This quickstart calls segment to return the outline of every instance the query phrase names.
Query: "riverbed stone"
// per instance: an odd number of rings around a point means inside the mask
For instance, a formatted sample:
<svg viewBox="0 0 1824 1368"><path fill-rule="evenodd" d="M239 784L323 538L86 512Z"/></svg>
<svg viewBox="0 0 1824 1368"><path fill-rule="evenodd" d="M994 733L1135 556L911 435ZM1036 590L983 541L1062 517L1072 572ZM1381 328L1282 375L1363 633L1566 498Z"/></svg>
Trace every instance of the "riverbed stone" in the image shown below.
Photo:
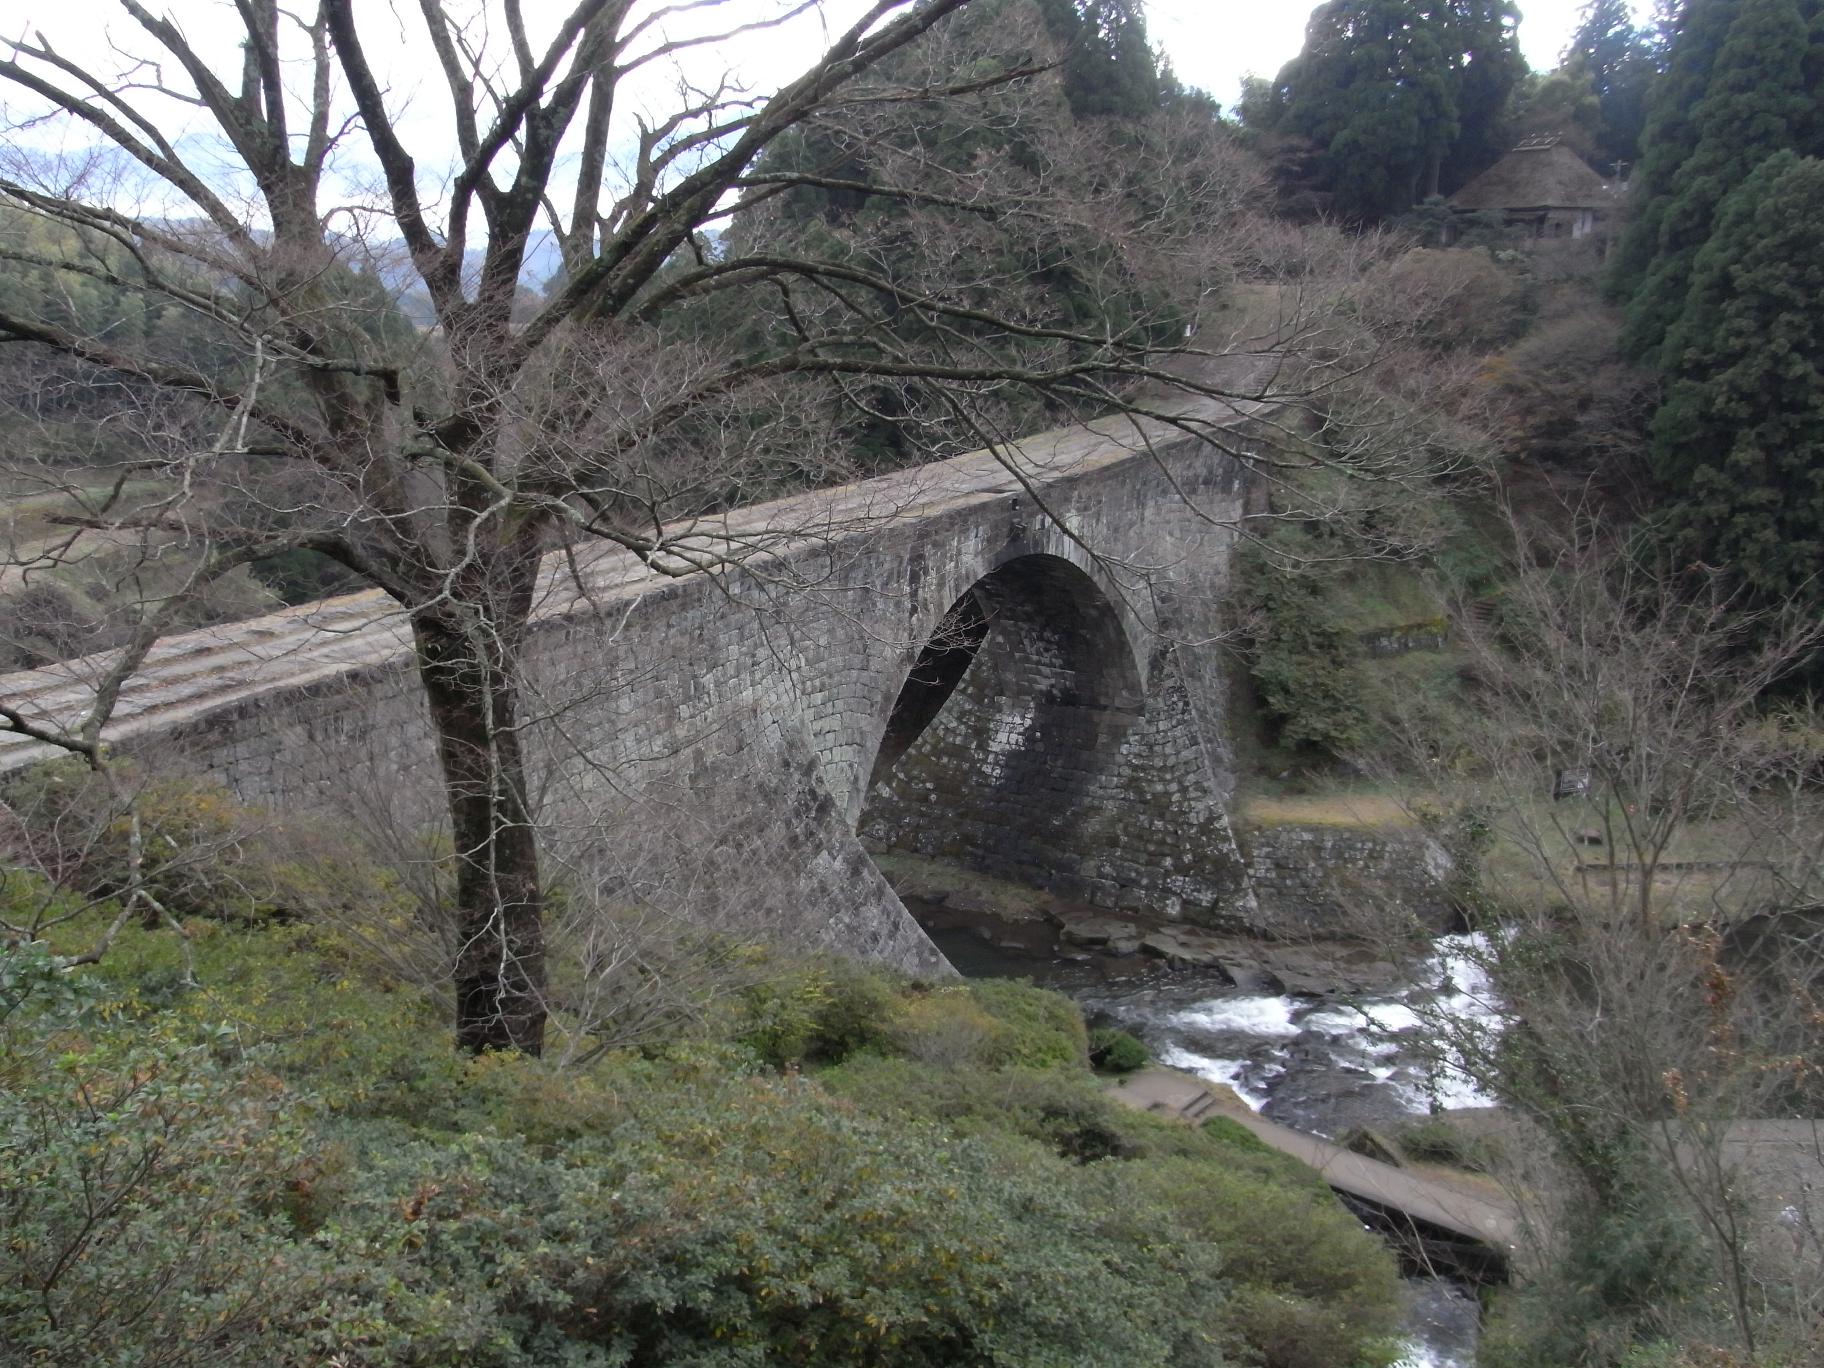
<svg viewBox="0 0 1824 1368"><path fill-rule="evenodd" d="M1165 960L1174 967L1220 967L1225 946L1224 942L1212 937L1202 936L1184 929L1169 926L1154 930L1142 937L1141 950Z"/></svg>
<svg viewBox="0 0 1824 1368"><path fill-rule="evenodd" d="M1234 986L1252 994L1275 996L1283 995L1288 991L1284 981L1261 962L1224 957L1219 966Z"/></svg>
<svg viewBox="0 0 1824 1368"><path fill-rule="evenodd" d="M969 890L950 890L943 899L947 909L959 914L1007 918L1010 911L1004 904L982 893Z"/></svg>
<svg viewBox="0 0 1824 1368"><path fill-rule="evenodd" d="M1112 950L1113 942L1132 940L1134 950L1127 953L1137 952L1141 939L1140 929L1135 923L1105 916L1074 917L1063 923L1060 934L1062 939L1071 943L1092 946L1110 946L1112 953L1122 953Z"/></svg>

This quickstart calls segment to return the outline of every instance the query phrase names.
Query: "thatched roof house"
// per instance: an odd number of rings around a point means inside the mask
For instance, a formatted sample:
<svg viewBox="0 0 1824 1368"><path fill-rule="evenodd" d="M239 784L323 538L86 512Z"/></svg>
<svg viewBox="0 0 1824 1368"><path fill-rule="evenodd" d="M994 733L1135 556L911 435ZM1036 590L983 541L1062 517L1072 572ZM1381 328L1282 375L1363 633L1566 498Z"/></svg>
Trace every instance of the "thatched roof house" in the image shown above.
<svg viewBox="0 0 1824 1368"><path fill-rule="evenodd" d="M1451 197L1450 206L1460 212L1499 211L1512 223L1530 223L1537 238L1585 238L1595 233L1605 215L1618 207L1619 195L1579 157L1555 137L1529 138Z"/></svg>

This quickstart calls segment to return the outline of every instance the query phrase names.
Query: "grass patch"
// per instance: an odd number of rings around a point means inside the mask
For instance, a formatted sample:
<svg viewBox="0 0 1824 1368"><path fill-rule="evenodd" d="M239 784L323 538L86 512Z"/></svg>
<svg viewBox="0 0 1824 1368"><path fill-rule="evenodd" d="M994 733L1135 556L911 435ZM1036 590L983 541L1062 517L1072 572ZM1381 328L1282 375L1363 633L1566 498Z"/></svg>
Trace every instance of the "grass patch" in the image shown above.
<svg viewBox="0 0 1824 1368"><path fill-rule="evenodd" d="M1351 567L1348 577L1339 579L1334 591L1335 609L1340 619L1355 632L1366 635L1402 629L1444 630L1444 608L1419 571L1408 565L1366 561Z"/></svg>
<svg viewBox="0 0 1824 1368"><path fill-rule="evenodd" d="M1366 830L1409 829L1417 825L1406 798L1392 794L1339 792L1328 794L1244 797L1238 804L1238 816L1244 825L1259 827L1296 826L1317 826Z"/></svg>
<svg viewBox="0 0 1824 1368"><path fill-rule="evenodd" d="M1495 814L1491 822L1493 839L1482 860L1483 889L1500 905L1543 907L1567 903L1590 908L1637 908L1648 875L1626 835L1628 815L1619 804L1579 801L1555 804L1542 797ZM1689 823L1675 833L1652 873L1649 895L1666 925L1747 913L1768 905L1792 900L1793 892L1772 865L1790 864L1790 852L1766 848L1757 833L1731 817ZM1579 838L1601 834L1601 844Z"/></svg>

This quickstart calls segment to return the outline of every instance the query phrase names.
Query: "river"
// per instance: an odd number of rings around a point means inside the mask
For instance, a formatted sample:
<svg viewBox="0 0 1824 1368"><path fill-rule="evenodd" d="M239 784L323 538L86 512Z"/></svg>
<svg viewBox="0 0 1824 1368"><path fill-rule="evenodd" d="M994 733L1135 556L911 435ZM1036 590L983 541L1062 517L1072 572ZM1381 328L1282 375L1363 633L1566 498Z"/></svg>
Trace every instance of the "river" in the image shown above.
<svg viewBox="0 0 1824 1368"><path fill-rule="evenodd" d="M908 898L952 963L965 975L1023 977L1066 993L1078 1002L1093 1025L1115 1025L1140 1037L1159 1061L1232 1088L1249 1106L1286 1125L1334 1138L1362 1126L1388 1131L1433 1113L1490 1105L1469 1079L1447 1068L1432 1068L1414 1046L1422 1009L1441 1009L1458 1018L1486 1018L1493 1008L1472 937L1442 936L1416 970L1403 975L1391 965L1364 976L1378 986L1345 995L1328 992L1270 992L1231 983L1219 970L1166 969L1155 959L1057 951L1050 938L989 917L962 924ZM1473 1295L1445 1279L1408 1278L1407 1354L1399 1368L1473 1368L1479 1317Z"/></svg>

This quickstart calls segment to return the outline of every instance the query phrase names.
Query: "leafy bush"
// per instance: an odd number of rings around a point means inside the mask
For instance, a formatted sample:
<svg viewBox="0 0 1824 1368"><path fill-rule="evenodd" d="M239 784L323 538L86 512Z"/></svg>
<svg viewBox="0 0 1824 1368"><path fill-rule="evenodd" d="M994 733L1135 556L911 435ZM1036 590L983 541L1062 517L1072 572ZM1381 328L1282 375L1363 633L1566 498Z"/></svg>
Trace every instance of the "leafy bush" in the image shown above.
<svg viewBox="0 0 1824 1368"><path fill-rule="evenodd" d="M187 943L165 932L127 926L90 977L107 999L112 1020L193 1031L218 1026L231 1030L237 1049L258 1052L264 1068L290 1085L308 1091L326 1112L359 1116L399 1115L422 1125L455 1126L467 1062L450 1043L447 1010L435 997L411 985L377 982L366 972L369 961L334 928L286 923L244 928L199 921L190 923ZM61 952L92 943L99 912L58 929L49 946ZM186 948L203 990L187 984Z"/></svg>
<svg viewBox="0 0 1824 1368"><path fill-rule="evenodd" d="M1099 1028L1089 1033L1089 1054L1092 1065L1098 1069L1114 1073L1129 1073L1144 1068L1151 1059L1144 1043L1130 1033L1116 1028Z"/></svg>
<svg viewBox="0 0 1824 1368"><path fill-rule="evenodd" d="M1497 1156L1498 1144L1488 1138L1470 1134L1445 1118L1428 1118L1407 1123L1398 1130L1396 1140L1408 1157L1424 1162L1431 1162L1472 1171L1487 1171Z"/></svg>
<svg viewBox="0 0 1824 1368"><path fill-rule="evenodd" d="M371 979L366 958L330 925L193 921L189 943L204 990L188 986L179 938L129 926L100 968L69 973L37 942L0 957L0 1247L22 1252L0 1276L0 1340L47 1364L294 1365L843 1365L1220 1365L1240 1355L1300 1368L1321 1345L1356 1354L1367 1341L1369 1279L1347 1276L1350 1221L1310 1172L1218 1127L1196 1132L1120 1107L1090 1077L1081 1015L1069 1000L1019 983L928 985L831 965L783 972L740 996L726 1039L686 1038L667 1050L604 1056L581 1070L505 1055L469 1060L447 1047L443 1005L421 989ZM826 1066L812 1078L769 1072L798 1062ZM1312 1308L1334 1292L1330 1321ZM89 936L80 917L58 934ZM1260 1212L1235 1214L1246 1191Z"/></svg>
<svg viewBox="0 0 1824 1368"><path fill-rule="evenodd" d="M1087 1162L1099 1182L1117 1183L1125 1201L1143 1209L1169 1206L1172 1223L1222 1251L1224 1269L1235 1286L1221 1321L1269 1368L1326 1368L1360 1362L1394 1331L1401 1304L1397 1269L1390 1253L1345 1210L1313 1170L1271 1149L1239 1124L1221 1117L1195 1129L1132 1110L1114 1101L1088 1077L1059 1070L1006 1070L990 1073L863 1057L820 1077L830 1089L884 1119L913 1116L973 1138L1014 1137L1042 1145L1061 1158Z"/></svg>
<svg viewBox="0 0 1824 1368"><path fill-rule="evenodd" d="M1388 1251L1325 1190L1314 1190L1303 1172L1288 1182L1264 1178L1257 1160L1236 1164L1178 1157L1127 1164L1136 1187L1170 1199L1181 1223L1224 1250L1224 1269L1237 1286L1227 1314L1242 1338L1253 1348L1266 1368L1330 1368L1353 1363L1396 1332L1401 1301L1397 1267Z"/></svg>
<svg viewBox="0 0 1824 1368"><path fill-rule="evenodd" d="M1036 1143L1060 1157L1082 1161L1133 1154L1126 1132L1126 1109L1109 1098L1087 1075L1054 1069L972 1069L912 1060L862 1056L818 1078L828 1089L882 1118L900 1117L938 1123L951 1133L974 1137L1012 1136Z"/></svg>
<svg viewBox="0 0 1824 1368"><path fill-rule="evenodd" d="M167 1020L123 1030L101 1029L105 995L55 969L41 945L7 949L0 978L5 998L7 1047L0 1060L0 1246L9 1253L0 1276L0 1341L35 1365L256 1364L282 1361L285 1339L273 1319L304 1314L315 1292L316 1260L293 1244L287 1198L310 1171L307 1134L282 1086L224 1048L232 1033L186 1030Z"/></svg>
<svg viewBox="0 0 1824 1368"><path fill-rule="evenodd" d="M408 901L397 880L341 842L327 849L303 823L288 827L271 814L246 805L212 781L179 776L147 779L116 761L118 789L74 760L41 766L7 780L6 802L15 819L0 837L0 859L37 871L87 899L116 896L130 886L132 818L137 817L140 836L139 876L145 889L175 917L250 923L273 918L294 920L357 906L372 917L401 909Z"/></svg>
<svg viewBox="0 0 1824 1368"><path fill-rule="evenodd" d="M895 998L893 981L886 973L841 961L786 971L748 987L739 997L731 1035L774 1069L804 1063L833 1063L885 1042L887 1020Z"/></svg>
<svg viewBox="0 0 1824 1368"><path fill-rule="evenodd" d="M1311 750L1343 757L1362 748L1371 734L1363 649L1359 638L1337 616L1323 580L1316 575L1293 573L1252 548L1243 551L1240 566L1252 619L1250 673L1264 712L1273 726L1277 742L1291 750Z"/></svg>
<svg viewBox="0 0 1824 1368"><path fill-rule="evenodd" d="M546 1143L482 1132L439 1137L393 1119L341 1121L332 1182L297 1097L232 1048L232 1031L218 1042L84 1017L93 1032L65 1037L41 1010L30 1024L58 1047L9 1053L0 1105L0 1238L15 1256L0 1290L0 1336L39 1362L62 1364L626 1365L868 1364L1217 1365L1224 1361L1208 1320L1224 1290L1215 1249L1172 1229L1168 1204L1141 1205L1037 1152L948 1138L929 1126L867 1117L801 1080L715 1077L652 1065L610 1125ZM535 1061L500 1058L484 1066L495 1097L544 1089L556 1075ZM9 1002L56 978L12 971Z"/></svg>
<svg viewBox="0 0 1824 1368"><path fill-rule="evenodd" d="M1480 1357L1491 1368L1537 1368L1568 1363L1611 1366L1626 1361L1634 1351L1703 1323L1709 1310L1719 1328L1726 1324L1727 1312L1704 1304L1720 1291L1708 1269L1701 1241L1668 1195L1643 1184L1630 1201L1608 1210L1588 1209L1567 1233L1564 1261L1498 1302Z"/></svg>
<svg viewBox="0 0 1824 1368"><path fill-rule="evenodd" d="M988 979L970 983L966 990L975 1003L1006 1030L992 1055L979 1061L987 1065L1032 1068L1061 1067L1082 1068L1088 1057L1087 1034L1079 1008L1064 995L1012 980Z"/></svg>

